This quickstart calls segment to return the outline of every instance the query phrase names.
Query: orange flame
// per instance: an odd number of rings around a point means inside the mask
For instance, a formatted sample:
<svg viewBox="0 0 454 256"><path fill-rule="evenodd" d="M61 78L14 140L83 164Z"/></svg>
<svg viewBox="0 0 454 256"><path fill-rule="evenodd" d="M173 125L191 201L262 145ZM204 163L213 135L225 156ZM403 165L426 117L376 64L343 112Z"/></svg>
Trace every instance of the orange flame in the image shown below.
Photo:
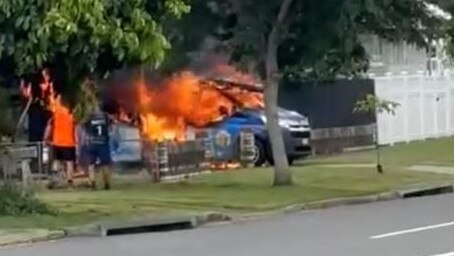
<svg viewBox="0 0 454 256"><path fill-rule="evenodd" d="M257 80L254 76L237 71L234 67L224 64L217 64L213 66L212 75L220 79L229 81L234 82L246 84L253 85L257 84Z"/></svg>
<svg viewBox="0 0 454 256"><path fill-rule="evenodd" d="M20 87L20 93L23 98L28 100L32 98L32 90L31 85L29 82L28 84L23 80L21 80Z"/></svg>
<svg viewBox="0 0 454 256"><path fill-rule="evenodd" d="M217 65L202 77L188 71L177 73L164 79L152 80L138 79L129 86L110 86L107 92L108 97L120 107L116 111L116 116L119 121L131 123L137 121L143 139L150 141L160 141L167 140L182 141L188 138L189 128L203 128L217 122L221 121L235 113L238 109L245 108L251 109L264 107L263 93L259 92L261 88L256 87L257 82L252 76L240 73L233 68L223 65ZM134 118L130 118L126 113L133 114ZM208 77L220 80L210 80L205 78Z"/></svg>
<svg viewBox="0 0 454 256"><path fill-rule="evenodd" d="M230 100L212 87L204 86L199 78L190 72L184 72L168 79L161 85L153 85L147 86L141 81L135 86L138 100L138 108L141 121L141 131L145 138L149 140L184 140L186 128L189 126L202 127L216 121L221 120L223 116L231 114L234 106Z"/></svg>
<svg viewBox="0 0 454 256"><path fill-rule="evenodd" d="M126 112L124 109L120 108L118 113L117 114L115 118L121 122L130 123L132 123L132 119L130 117Z"/></svg>
<svg viewBox="0 0 454 256"><path fill-rule="evenodd" d="M41 94L41 98L45 100L46 102L47 107L51 112L55 112L58 109L63 109L68 110L67 107L63 106L61 102L61 95L55 93L53 84L50 79L50 77L46 74L48 73L43 72L43 82L40 83Z"/></svg>
<svg viewBox="0 0 454 256"><path fill-rule="evenodd" d="M140 119L140 126L141 134L144 139L153 141L172 140L181 141L186 139L186 132L189 127L203 128L214 122L221 121L235 112L237 108L263 108L263 97L262 93L246 91L239 88L221 85L213 81L207 81L191 72L181 72L159 82L149 83L141 80L136 82L132 87L134 91L133 102L133 111L137 113ZM252 84L253 80L250 76L235 75L237 83L241 82L241 79L246 79L248 84ZM131 102L126 103L124 93L119 101L131 105Z"/></svg>
<svg viewBox="0 0 454 256"><path fill-rule="evenodd" d="M220 163L215 163L211 164L211 169L218 171L231 170L236 169L240 169L241 167L241 163L237 162L222 162Z"/></svg>
<svg viewBox="0 0 454 256"><path fill-rule="evenodd" d="M40 95L36 96L32 94L32 87L31 83L26 83L25 80L21 80L20 87L20 92L22 97L26 99L32 99L36 98L42 100L45 104L45 106L49 111L54 112L58 109L70 110L68 108L62 105L61 100L61 95L55 93L53 84L51 81L50 75L45 68L41 73L43 80L39 85L40 91Z"/></svg>
<svg viewBox="0 0 454 256"><path fill-rule="evenodd" d="M261 93L255 92L251 92L237 88L229 88L224 90L224 93L228 95L236 101L241 103L243 108L253 109L257 109L264 108L264 101L263 94Z"/></svg>

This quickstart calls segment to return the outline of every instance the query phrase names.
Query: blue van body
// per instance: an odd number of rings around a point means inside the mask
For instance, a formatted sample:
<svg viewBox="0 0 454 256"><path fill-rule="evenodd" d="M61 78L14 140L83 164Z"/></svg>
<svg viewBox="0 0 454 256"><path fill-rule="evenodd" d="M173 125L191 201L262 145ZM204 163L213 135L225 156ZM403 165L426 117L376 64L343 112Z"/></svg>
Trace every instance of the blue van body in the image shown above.
<svg viewBox="0 0 454 256"><path fill-rule="evenodd" d="M220 122L214 123L207 128L214 146L214 157L216 161L227 161L237 159L239 150L239 137L241 132L245 129L253 133L256 141L257 153L266 154L262 156L271 162L271 146L266 127L266 120L264 110L249 110L245 109L237 112L230 117ZM310 126L307 118L295 112L279 108L278 112L280 125L282 130L287 156L292 160L311 154L310 139ZM119 124L114 127L111 142L112 160L117 163L141 161L141 149L140 136L137 128L129 126L125 124Z"/></svg>

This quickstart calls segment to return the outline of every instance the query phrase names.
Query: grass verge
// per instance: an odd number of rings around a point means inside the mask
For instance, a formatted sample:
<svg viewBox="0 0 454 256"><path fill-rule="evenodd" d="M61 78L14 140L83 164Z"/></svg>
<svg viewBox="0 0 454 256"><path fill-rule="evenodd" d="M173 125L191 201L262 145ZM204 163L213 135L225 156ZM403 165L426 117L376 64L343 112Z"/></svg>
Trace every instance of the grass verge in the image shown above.
<svg viewBox="0 0 454 256"><path fill-rule="evenodd" d="M295 186L271 188L272 174L271 170L265 169L234 171L198 177L188 181L171 184L129 183L125 182L116 185L112 191L102 191L94 192L81 190L49 192L43 192L38 195L41 199L60 211L58 216L38 215L0 218L0 228L41 228L58 229L64 227L84 224L108 218L115 218L119 219L137 216L156 216L203 213L209 211L220 211L239 214L272 210L298 203L310 202L332 198L368 195L390 190L400 186L432 181L445 181L449 179L454 179L452 176L427 174L396 170L388 171L386 175L377 175L373 169L348 169L342 170L318 168L314 167L308 168L300 167L293 170L295 182Z"/></svg>
<svg viewBox="0 0 454 256"><path fill-rule="evenodd" d="M374 163L374 152L349 153L345 155L307 161L305 165L293 168L295 186L272 188L272 170L268 168L225 172L195 177L187 181L169 184L152 184L146 181L138 182L121 181L110 191L99 191L95 192L83 190L59 191L43 191L38 194L40 199L59 210L60 214L56 216L40 215L0 218L0 228L36 228L59 229L64 227L80 225L104 219L120 219L138 216L160 216L201 213L211 211L220 211L228 213L250 213L273 210L290 205L334 198L369 195L391 190L403 186L419 183L441 181L454 181L454 176L407 171L406 167L426 161L450 163L454 144L454 139L443 140L397 146L384 149L385 175L377 175L374 167L349 168L334 168L325 166L329 164L356 163Z"/></svg>

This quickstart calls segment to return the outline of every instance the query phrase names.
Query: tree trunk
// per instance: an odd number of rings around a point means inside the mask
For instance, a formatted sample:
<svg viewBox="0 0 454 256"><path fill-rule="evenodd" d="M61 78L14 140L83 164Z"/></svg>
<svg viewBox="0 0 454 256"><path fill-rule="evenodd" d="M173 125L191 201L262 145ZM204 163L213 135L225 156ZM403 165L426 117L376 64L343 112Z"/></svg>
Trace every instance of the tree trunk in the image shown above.
<svg viewBox="0 0 454 256"><path fill-rule="evenodd" d="M279 125L277 101L278 99L278 90L280 78L279 76L278 57L278 49L282 32L282 28L284 20L287 15L292 0L284 0L281 5L278 16L268 37L266 57L265 62L266 72L265 95L265 109L267 121L267 128L271 143L272 153L274 164L274 186L292 185L292 176L290 171L281 129Z"/></svg>

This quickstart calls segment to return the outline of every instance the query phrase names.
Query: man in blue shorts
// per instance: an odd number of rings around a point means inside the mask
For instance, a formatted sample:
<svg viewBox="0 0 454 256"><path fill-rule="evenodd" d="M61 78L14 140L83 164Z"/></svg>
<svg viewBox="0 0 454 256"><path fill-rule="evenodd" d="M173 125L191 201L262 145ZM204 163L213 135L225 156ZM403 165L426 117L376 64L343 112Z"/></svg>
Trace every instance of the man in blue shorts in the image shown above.
<svg viewBox="0 0 454 256"><path fill-rule="evenodd" d="M95 167L99 167L99 172L100 172L105 190L109 190L111 186L111 181L110 168L111 162L109 129L110 119L108 115L100 110L99 106L97 106L92 114L88 118L84 125L85 138L82 147L82 152L85 153L85 159L89 165L88 170L90 182L93 189L97 188L96 179Z"/></svg>

